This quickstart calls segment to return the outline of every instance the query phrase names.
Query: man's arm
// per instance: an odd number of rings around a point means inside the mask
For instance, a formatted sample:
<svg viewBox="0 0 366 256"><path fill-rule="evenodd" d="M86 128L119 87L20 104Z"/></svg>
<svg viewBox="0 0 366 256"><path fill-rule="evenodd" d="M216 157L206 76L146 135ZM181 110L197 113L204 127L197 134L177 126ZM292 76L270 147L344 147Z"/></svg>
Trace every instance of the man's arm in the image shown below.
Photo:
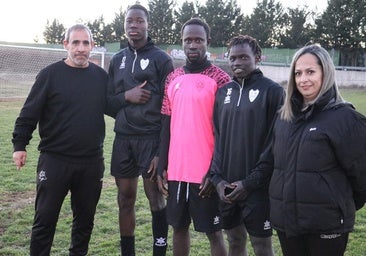
<svg viewBox="0 0 366 256"><path fill-rule="evenodd" d="M16 119L14 129L12 136L12 140L14 151L13 156L13 160L18 170L25 165L27 155L26 151L26 147L29 143L32 138L32 133L36 128L40 118L43 110L46 103L47 95L47 89L48 73L46 69L44 69L37 75L36 80L32 87L30 92L21 110L18 118Z"/></svg>
<svg viewBox="0 0 366 256"><path fill-rule="evenodd" d="M162 124L160 136L159 158L159 160L157 170L157 179L160 192L164 194L164 195L168 195L167 180L167 175L168 157L169 153L170 133L170 125L171 117L167 115L162 115Z"/></svg>

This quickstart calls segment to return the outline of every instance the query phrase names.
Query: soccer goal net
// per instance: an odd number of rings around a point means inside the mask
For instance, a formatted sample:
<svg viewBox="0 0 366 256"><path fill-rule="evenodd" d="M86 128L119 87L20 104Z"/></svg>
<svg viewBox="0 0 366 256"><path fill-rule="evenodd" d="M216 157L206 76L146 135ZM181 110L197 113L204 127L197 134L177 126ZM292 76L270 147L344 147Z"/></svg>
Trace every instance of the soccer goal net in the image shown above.
<svg viewBox="0 0 366 256"><path fill-rule="evenodd" d="M27 96L31 87L32 86L39 71L51 63L58 61L67 56L66 50L62 49L45 48L9 45L4 45L0 44L0 99L19 98L23 98ZM90 60L102 67L105 68L104 52L99 52L93 51L91 54Z"/></svg>

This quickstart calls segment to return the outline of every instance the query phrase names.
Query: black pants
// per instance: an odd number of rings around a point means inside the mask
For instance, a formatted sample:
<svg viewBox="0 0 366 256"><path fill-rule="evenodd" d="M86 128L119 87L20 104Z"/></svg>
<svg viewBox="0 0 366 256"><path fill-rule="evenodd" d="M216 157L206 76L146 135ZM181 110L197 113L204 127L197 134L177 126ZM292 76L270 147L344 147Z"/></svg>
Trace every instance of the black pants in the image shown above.
<svg viewBox="0 0 366 256"><path fill-rule="evenodd" d="M39 158L37 170L37 193L35 205L35 213L31 236L30 253L31 256L49 256L61 207L65 198L70 190L71 196L71 205L73 216L70 251L70 255L86 255L88 250L88 246L94 224L94 217L97 204L99 200L102 186L102 181L104 170L104 163L103 159L80 163L75 163L59 159L44 152Z"/></svg>
<svg viewBox="0 0 366 256"><path fill-rule="evenodd" d="M348 240L348 233L334 234L309 234L293 237L287 238L285 233L277 231L277 234L279 238L282 250L284 256L343 256L346 249L347 244Z"/></svg>

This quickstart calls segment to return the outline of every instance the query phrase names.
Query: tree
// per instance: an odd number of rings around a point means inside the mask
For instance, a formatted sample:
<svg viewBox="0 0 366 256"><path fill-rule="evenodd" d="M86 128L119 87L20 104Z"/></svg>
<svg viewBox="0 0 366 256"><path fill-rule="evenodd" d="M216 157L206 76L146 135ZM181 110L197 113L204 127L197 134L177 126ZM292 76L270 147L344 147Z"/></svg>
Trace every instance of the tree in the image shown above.
<svg viewBox="0 0 366 256"><path fill-rule="evenodd" d="M299 48L305 45L311 40L311 32L314 28L310 22L313 18L315 14L313 11L308 10L307 5L302 8L299 7L295 8L287 8L287 11L284 16L283 34L281 34L281 47L286 48L293 48L291 49Z"/></svg>
<svg viewBox="0 0 366 256"><path fill-rule="evenodd" d="M174 22L173 19L173 14L174 4L172 0L148 0L148 4L150 11L150 35L154 41L157 45L168 44L172 44L175 42L174 38L173 27Z"/></svg>
<svg viewBox="0 0 366 256"><path fill-rule="evenodd" d="M181 44L181 29L184 23L188 20L194 17L197 17L197 7L193 4L194 3L186 1L182 3L182 6L174 11L175 22L173 26L174 35L173 38L173 44Z"/></svg>
<svg viewBox="0 0 366 256"><path fill-rule="evenodd" d="M359 48L365 48L366 34L365 32L366 28L365 16L366 12L366 0L329 0L327 8L320 18L316 20L317 29L317 33L323 46L327 48L333 48L341 51L340 61L340 65L354 66L358 65L358 56L360 53Z"/></svg>
<svg viewBox="0 0 366 256"><path fill-rule="evenodd" d="M111 24L112 32L112 34L114 38L111 42L120 42L121 49L122 47L123 49L122 45L127 42L127 37L126 37L124 29L125 19L126 16L124 10L123 12L122 7L120 7L119 12L115 14L114 18Z"/></svg>
<svg viewBox="0 0 366 256"><path fill-rule="evenodd" d="M209 25L211 29L211 35L212 39L211 42L211 46L222 46L226 45L228 40L232 37L239 26L243 15L240 8L235 0L227 0L229 1L221 0L207 0L206 5L198 7L198 12L199 16L205 20Z"/></svg>
<svg viewBox="0 0 366 256"><path fill-rule="evenodd" d="M64 37L65 33L65 28L62 24L61 25L57 19L54 19L50 25L50 23L48 19L47 22L45 29L43 33L44 39L45 40L47 44L62 44L63 42Z"/></svg>
<svg viewBox="0 0 366 256"><path fill-rule="evenodd" d="M109 42L119 42L119 40L117 41L115 35L112 25L113 24L105 24L102 32L104 41L104 43L103 45L105 45L105 43Z"/></svg>
<svg viewBox="0 0 366 256"><path fill-rule="evenodd" d="M106 36L104 33L105 24L103 15L93 21L88 21L86 25L88 26L91 31L92 32L94 41L96 46L104 46L106 41ZM108 34L107 38L109 36Z"/></svg>
<svg viewBox="0 0 366 256"><path fill-rule="evenodd" d="M323 45L330 48L340 49L341 48L358 46L360 18L358 15L359 13L359 6L356 7L355 2L359 4L360 0L330 0L327 8L320 18L316 20L317 30Z"/></svg>
<svg viewBox="0 0 366 256"><path fill-rule="evenodd" d="M252 36L256 38L260 45L264 48L269 48L278 46L280 43L282 26L284 19L284 15L283 6L279 3L274 0L262 0L257 2L257 5L254 9L252 13L247 20L247 33Z"/></svg>

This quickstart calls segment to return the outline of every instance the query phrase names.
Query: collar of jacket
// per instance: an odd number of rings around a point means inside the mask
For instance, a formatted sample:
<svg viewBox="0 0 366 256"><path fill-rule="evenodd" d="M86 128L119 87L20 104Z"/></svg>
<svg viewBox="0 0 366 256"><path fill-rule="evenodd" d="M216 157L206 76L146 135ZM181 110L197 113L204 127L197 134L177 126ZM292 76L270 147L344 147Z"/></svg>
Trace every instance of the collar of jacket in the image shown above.
<svg viewBox="0 0 366 256"><path fill-rule="evenodd" d="M128 49L132 52L141 52L149 49L153 47L154 45L154 43L150 37L147 38L147 43L142 47L138 49L135 49L128 41Z"/></svg>
<svg viewBox="0 0 366 256"><path fill-rule="evenodd" d="M207 55L202 62L194 62L192 63L187 60L186 63L183 67L185 73L199 73L203 71L208 68L211 64L211 62L207 59Z"/></svg>
<svg viewBox="0 0 366 256"><path fill-rule="evenodd" d="M258 78L263 76L263 75L262 71L258 68L254 69L244 80L244 85L250 84L250 82L254 80L254 81L258 79ZM239 84L241 84L235 76L233 78L234 82L235 81Z"/></svg>
<svg viewBox="0 0 366 256"><path fill-rule="evenodd" d="M292 97L291 101L293 110L294 110L295 116L297 116L301 119L305 119L306 120L310 118L314 113L316 113L329 109L337 107L341 105L344 105L344 102L338 101L336 101L336 97L335 84L333 87L322 95L321 95L317 101L310 105L304 110L302 110L303 102L303 98L301 94L297 91L295 91L293 96Z"/></svg>

